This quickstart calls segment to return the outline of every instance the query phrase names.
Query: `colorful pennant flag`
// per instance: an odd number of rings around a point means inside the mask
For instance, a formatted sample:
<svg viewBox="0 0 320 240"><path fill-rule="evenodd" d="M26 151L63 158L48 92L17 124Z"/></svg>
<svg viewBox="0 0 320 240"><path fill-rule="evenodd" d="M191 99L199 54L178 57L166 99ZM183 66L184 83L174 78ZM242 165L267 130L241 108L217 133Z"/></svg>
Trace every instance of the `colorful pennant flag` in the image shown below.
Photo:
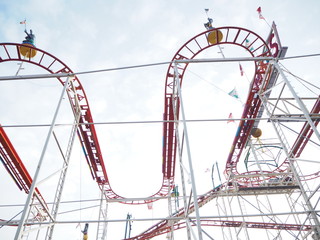
<svg viewBox="0 0 320 240"><path fill-rule="evenodd" d="M246 39L245 41L245 45L248 49L250 45L250 40L248 39ZM251 46L250 51L253 51L255 49L252 47Z"/></svg>
<svg viewBox="0 0 320 240"><path fill-rule="evenodd" d="M230 113L228 118L229 120L228 119L227 123L234 122L232 113Z"/></svg>
<svg viewBox="0 0 320 240"><path fill-rule="evenodd" d="M243 71L243 69L240 63L239 62L239 66L241 75L242 77L244 72Z"/></svg>
<svg viewBox="0 0 320 240"><path fill-rule="evenodd" d="M237 92L235 88L227 94L229 94L229 95L233 97L238 99L239 97Z"/></svg>
<svg viewBox="0 0 320 240"><path fill-rule="evenodd" d="M266 19L262 16L261 12L261 8L260 6L257 10L258 14L260 19Z"/></svg>

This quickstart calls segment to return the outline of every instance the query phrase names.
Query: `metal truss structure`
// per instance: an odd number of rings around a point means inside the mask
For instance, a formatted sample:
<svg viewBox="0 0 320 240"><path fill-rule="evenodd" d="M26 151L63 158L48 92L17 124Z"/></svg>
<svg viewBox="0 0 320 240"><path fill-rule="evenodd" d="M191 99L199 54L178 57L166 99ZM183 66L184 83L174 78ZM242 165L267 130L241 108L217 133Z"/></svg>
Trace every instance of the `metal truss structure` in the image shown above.
<svg viewBox="0 0 320 240"><path fill-rule="evenodd" d="M49 72L48 77L56 77L64 87L47 138L43 153L50 138L54 137L55 122L63 95L67 94L74 116L74 123L70 133L66 152L61 154L63 161L60 171L52 174L60 174L52 207L48 207L38 188L39 184L38 175L41 170L43 158L39 160L37 171L33 179L31 177L3 128L0 128L0 157L5 167L20 189L29 195L20 221L4 222L8 225L18 225L15 240L27 238L32 231L36 232L46 228L45 239L52 239L68 167L70 156L76 134L78 136L93 178L97 183L101 192L101 198L96 239L107 239L108 209L112 201L134 205L149 204L158 200L168 199L169 210L168 215L139 234L125 239L150 239L165 234L167 239L175 239L180 229L187 229L182 235L184 239L256 239L258 235L262 239L320 239L320 226L318 208L320 171L316 168L310 168L310 164L318 164L320 137L318 129L320 106L319 90L316 86L302 81L284 70L279 61L284 58L287 48L281 45L275 24L273 24L271 32L266 40L250 30L237 27L225 27L210 29L192 38L181 47L170 62L166 76L164 97L162 167L163 181L160 189L149 197L141 199L127 199L115 193L110 185L88 100L78 77L61 60L42 50L30 47L30 51L37 51L36 57L22 58L20 51L22 44L4 43L0 45L0 62L17 61L28 62ZM204 194L197 194L190 150L187 122L184 111L184 102L181 90L186 69L191 63L228 62L253 61L255 65L255 72L233 142L227 159L224 173L227 180ZM212 47L226 44L230 44L245 49L252 57L244 58L202 59L195 58L202 52ZM268 130L268 135L277 136L270 141L257 140L256 132L259 128ZM175 183L176 166L180 166L182 189L182 195L177 194ZM240 159L245 161L247 167L244 171L239 168ZM191 186L186 184L185 177L187 171L191 181ZM183 201L183 207L177 207L176 201ZM298 87L301 91L299 95L295 92ZM248 38L253 40L248 44ZM181 157L186 153L186 158ZM32 78L38 76L26 76Z"/></svg>

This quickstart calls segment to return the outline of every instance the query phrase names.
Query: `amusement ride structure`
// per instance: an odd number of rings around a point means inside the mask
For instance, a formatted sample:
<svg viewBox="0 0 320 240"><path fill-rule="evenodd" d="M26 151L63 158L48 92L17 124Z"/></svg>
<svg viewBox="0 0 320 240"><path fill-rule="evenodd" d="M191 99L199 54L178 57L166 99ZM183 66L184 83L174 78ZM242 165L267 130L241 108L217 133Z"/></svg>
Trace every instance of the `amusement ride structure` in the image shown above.
<svg viewBox="0 0 320 240"><path fill-rule="evenodd" d="M26 239L32 235L35 240L40 232L45 232L43 239L53 239L60 204L74 141L78 135L90 171L101 192L101 199L97 224L96 239L115 239L108 235L108 202L114 201L124 204L136 205L149 204L155 201L168 201L169 209L168 214L139 234L133 237L126 234L126 239L149 239L161 236L170 239L175 239L176 234L181 234L180 229L185 229L182 239L255 239L258 234L260 239L320 239L319 209L317 210L320 186L317 182L320 175L319 167L306 168L304 163L317 165L318 159L314 160L319 153L320 135L318 129L320 105L319 90L316 86L303 82L306 89L298 96L292 83L279 62L284 59L287 48L282 46L274 23L266 40L250 30L238 27L226 27L212 28L209 21L206 31L194 36L181 47L170 61L165 81L163 124L162 169L163 180L160 189L151 196L144 198L128 199L115 193L111 187L96 130L94 120L90 110L89 101L77 73L72 72L70 68L59 59L27 42L22 44L0 43L0 63L13 61L18 62L26 62L46 70L49 74L7 77L3 77L2 81L9 79L55 78L64 86L34 177L31 176L5 131L5 126L0 128L0 159L20 190L27 192L28 196L20 220L2 220L1 224L17 227L15 239ZM191 64L219 62L241 62L248 61L254 63L255 69L243 110L226 162L224 173L226 181L214 187L204 194L197 194L190 149L183 99L181 90L187 67ZM65 153L61 153L63 161L53 203L49 205L41 194L38 177L41 171L47 144L50 138L55 138L54 130L61 101L66 93L74 116L74 123L69 135L69 140ZM250 57L244 58L201 59L196 56L212 47L232 45L246 50ZM178 192L175 179L177 166L180 166L182 191ZM268 129L275 137L270 141L261 139L262 129ZM241 160L246 164L246 171L239 170ZM88 239L88 224L86 224L83 239ZM192 184L186 184L185 175L187 171ZM309 93L310 89L319 94L311 97ZM176 201L183 201L183 207L177 207Z"/></svg>

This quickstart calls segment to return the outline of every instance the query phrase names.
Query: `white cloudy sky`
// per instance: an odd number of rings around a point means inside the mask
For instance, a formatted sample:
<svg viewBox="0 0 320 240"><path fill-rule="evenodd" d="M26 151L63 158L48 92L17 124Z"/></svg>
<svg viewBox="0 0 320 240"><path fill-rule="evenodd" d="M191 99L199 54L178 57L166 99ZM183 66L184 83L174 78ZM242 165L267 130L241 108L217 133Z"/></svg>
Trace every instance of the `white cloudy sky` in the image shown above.
<svg viewBox="0 0 320 240"><path fill-rule="evenodd" d="M36 46L58 57L75 72L169 61L186 41L205 30L202 24L206 22L205 8L210 8L209 14L215 27L228 26L237 26L249 29L266 38L269 32L268 23L259 19L256 10L261 5L263 15L269 24L276 22L282 44L289 47L287 56L320 53L320 3L316 0L303 1L295 0L211 0L193 1L189 0L163 1L158 0L116 1L107 0L85 1L40 0L10 1L0 0L0 41L20 43L24 38L24 26L18 23L26 18L28 29L32 29L36 36ZM144 197L155 193L161 185L162 124L116 124L100 125L96 127L112 188L120 195L126 197ZM94 121L99 122L162 120L164 84L167 65L79 76L88 97ZM242 103L226 94L237 86L241 100L245 101L249 81L252 77L252 65L244 62L243 67L248 77L241 77L237 64L228 64L228 71L220 64L190 67L184 83L184 96L187 119L202 119L227 118L231 111L235 117L241 117ZM50 123L62 88L56 80L46 80L0 82L0 121L1 125L42 124ZM216 123L189 123L190 140L199 194L208 191L212 185L209 173L204 171L218 161L222 173L237 124L220 122ZM94 199L99 199L98 189L90 174L78 143L76 143L71 161L63 201ZM9 128L5 129L32 176L39 158L48 128ZM284 65L297 75L319 84L316 75L320 57L311 59L283 61ZM0 167L2 193L0 204L23 204L27 195L20 192L4 169ZM135 208L124 205L110 206L110 218L125 218L128 211L136 218L143 217L148 218L167 215L159 212L163 209L155 204L153 211L146 211L146 206ZM81 232L76 223L56 228L56 239L81 239ZM57 151L53 143L48 154L42 176L61 166L61 160L55 155ZM59 219L97 220L97 207L85 211L61 215ZM19 67L16 63L0 63L0 76L14 75ZM0 207L0 219L9 219L23 209L19 207ZM55 188L53 179L40 190L50 203ZM110 228L110 239L121 239L124 235L124 222L116 224L114 233ZM58 118L58 123L70 123L70 113L68 102L64 101L62 115ZM62 204L63 211L94 205L99 202L93 201L88 203ZM2 227L0 231L0 239L10 239L14 235L15 227ZM224 50L229 57L248 56L227 45ZM20 74L44 73L44 71L26 64ZM66 128L58 128L57 132L62 143L66 140ZM151 224L147 223L133 228L134 236ZM221 57L215 48L202 57ZM92 224L89 229L90 239L95 239L96 225Z"/></svg>

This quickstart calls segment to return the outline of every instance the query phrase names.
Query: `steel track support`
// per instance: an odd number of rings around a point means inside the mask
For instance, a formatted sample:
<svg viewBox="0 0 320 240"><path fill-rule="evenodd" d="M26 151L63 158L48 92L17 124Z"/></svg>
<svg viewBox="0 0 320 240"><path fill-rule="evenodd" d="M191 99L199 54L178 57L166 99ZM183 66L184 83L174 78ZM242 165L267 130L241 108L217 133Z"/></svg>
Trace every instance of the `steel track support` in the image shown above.
<svg viewBox="0 0 320 240"><path fill-rule="evenodd" d="M191 232L190 225L188 222L189 220L187 219L188 209L188 205L186 189L184 167L182 161L183 148L184 140L184 131L182 134L182 139L180 139L179 130L178 131L179 125L177 113L178 112L177 107L176 101L173 102L174 114L174 118L176 126L175 129L176 133L175 135L177 139L177 144L179 160L180 172L181 176L182 188L182 192L184 207L184 215L186 224L187 234L187 240L191 240L191 235L190 230ZM190 175L189 172L188 175Z"/></svg>
<svg viewBox="0 0 320 240"><path fill-rule="evenodd" d="M56 121L64 96L69 85L70 77L68 77L64 84L64 86L59 99L53 118L50 128L48 132L46 140L39 160L33 180L26 202L24 206L23 212L17 229L14 240L18 240L22 239L23 233L23 227L24 227L31 207L32 199L34 195L38 179L46 152L49 142L50 138L51 138Z"/></svg>
<svg viewBox="0 0 320 240"><path fill-rule="evenodd" d="M74 101L74 109L73 107L74 115L74 123L72 127L66 151L64 155L60 147L59 148L64 161L63 160L63 165L58 182L51 214L53 218L52 221L56 221L56 217L57 217L61 199L65 181L67 173L71 155L72 150L77 131L77 129L79 121L81 114L81 110L80 106L75 87L74 86L72 81L70 81L70 93L69 97L70 101ZM45 240L46 239L52 240L53 231L55 226L54 224L49 227L48 228L46 236ZM57 142L58 147L59 146L58 141L53 131L53 134Z"/></svg>
<svg viewBox="0 0 320 240"><path fill-rule="evenodd" d="M105 198L105 189L103 184L101 187L101 196L100 203L98 220L99 220L97 228L96 240L104 240L106 239L107 229L107 218L108 202Z"/></svg>
<svg viewBox="0 0 320 240"><path fill-rule="evenodd" d="M307 121L317 137L320 142L320 134L317 128L312 120L310 116L310 114L306 107L301 100L295 91L290 82L285 75L277 62L274 61L274 65L280 73L280 74L287 86L293 96L300 108L306 120Z"/></svg>
<svg viewBox="0 0 320 240"><path fill-rule="evenodd" d="M279 134L278 129L275 125L276 123L272 120L272 116L270 115L271 122L273 123L275 129L280 141L283 146L284 151L286 155L289 160L290 167L292 171L295 180L299 186L301 193L306 205L307 214L310 221L314 224L313 226L315 239L320 239L320 222L318 218L317 214L314 208L311 203L306 191L300 179L298 171L294 163L294 160L291 152L288 148L287 144L284 144L285 138L282 134ZM299 106L306 120L313 130L320 142L320 135L310 116L309 112L295 91L293 87L290 82L285 75L277 62L273 61L272 63L279 72L286 85Z"/></svg>
<svg viewBox="0 0 320 240"><path fill-rule="evenodd" d="M200 218L199 210L195 180L193 169L189 140L186 121L184 109L184 105L181 91L179 74L178 69L178 64L176 61L174 64L175 79L174 84L176 87L177 93L179 97L181 114L183 127L184 131L184 136L186 145L187 155L190 173L191 183L192 187L192 191L194 206L196 217L196 222L199 240L203 240Z"/></svg>

